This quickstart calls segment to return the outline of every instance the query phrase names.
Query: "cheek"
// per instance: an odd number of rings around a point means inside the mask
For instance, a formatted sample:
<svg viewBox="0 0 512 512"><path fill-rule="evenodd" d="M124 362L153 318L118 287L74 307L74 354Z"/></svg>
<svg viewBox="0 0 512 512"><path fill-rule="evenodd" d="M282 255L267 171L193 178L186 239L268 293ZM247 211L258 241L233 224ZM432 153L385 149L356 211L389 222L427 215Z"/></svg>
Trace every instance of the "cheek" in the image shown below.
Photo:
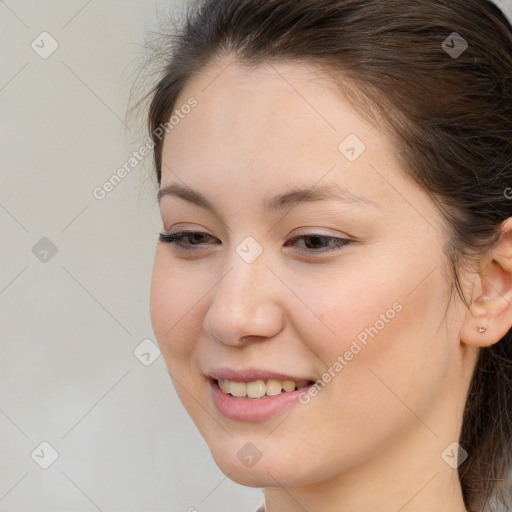
<svg viewBox="0 0 512 512"><path fill-rule="evenodd" d="M356 273L344 272L339 275L331 274L328 279L316 279L314 284L302 282L301 295L314 312L308 311L296 316L297 331L302 333L301 339L322 363L322 379L326 382L324 395L350 409L356 422L359 410L361 424L367 423L369 409L378 417L378 410L392 421L392 415L408 414L398 396L416 410L423 410L434 400L449 370L451 348L444 330L440 329L446 300L443 291L446 284L440 271L436 270L423 282L415 258L381 265L376 264ZM424 274L428 275L434 265L424 267Z"/></svg>
<svg viewBox="0 0 512 512"><path fill-rule="evenodd" d="M301 336L301 340L326 363L331 362L350 348L355 339L362 347L369 346L371 340L384 337L384 333L391 330L393 324L403 324L401 319L406 315L414 316L415 305L406 296L410 289L404 292L407 270L402 267L400 277L394 275L394 270L387 261L380 262L376 259L372 259L372 265L363 265L359 262L347 262L342 268L331 271L324 271L311 275L304 273L284 276L287 282L294 283L293 290L302 301L294 303L295 311L287 313L297 322L296 327Z"/></svg>
<svg viewBox="0 0 512 512"><path fill-rule="evenodd" d="M191 336L190 328L198 328L190 323L198 306L197 301L202 296L195 291L194 281L187 279L187 273L183 271L179 264L170 264L164 248L157 248L152 275L150 297L150 313L153 330L164 356L168 362L188 357L193 351L195 337Z"/></svg>

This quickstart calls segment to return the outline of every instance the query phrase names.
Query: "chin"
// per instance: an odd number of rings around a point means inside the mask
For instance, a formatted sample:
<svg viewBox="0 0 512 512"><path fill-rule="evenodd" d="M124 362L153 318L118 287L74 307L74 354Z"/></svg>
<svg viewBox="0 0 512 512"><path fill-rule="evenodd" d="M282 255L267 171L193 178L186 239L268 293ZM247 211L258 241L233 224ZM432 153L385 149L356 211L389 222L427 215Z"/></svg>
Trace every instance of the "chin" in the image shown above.
<svg viewBox="0 0 512 512"><path fill-rule="evenodd" d="M233 466L229 467L224 466L217 463L217 465L226 476L231 480L240 485L248 487L259 488L271 487L276 485L276 480L272 479L270 475L260 468L259 470L252 468L233 468Z"/></svg>
<svg viewBox="0 0 512 512"><path fill-rule="evenodd" d="M287 459L282 452L276 453L269 453L269 446L263 449L259 459L256 459L258 455L250 440L237 438L227 445L221 445L217 443L213 446L209 444L212 456L216 464L223 473L233 481L243 486L260 488L267 487L283 486L287 487L312 483L316 480L313 469L303 464L304 460L297 454L298 460ZM250 459L251 453L255 458ZM243 462L246 457L246 463Z"/></svg>

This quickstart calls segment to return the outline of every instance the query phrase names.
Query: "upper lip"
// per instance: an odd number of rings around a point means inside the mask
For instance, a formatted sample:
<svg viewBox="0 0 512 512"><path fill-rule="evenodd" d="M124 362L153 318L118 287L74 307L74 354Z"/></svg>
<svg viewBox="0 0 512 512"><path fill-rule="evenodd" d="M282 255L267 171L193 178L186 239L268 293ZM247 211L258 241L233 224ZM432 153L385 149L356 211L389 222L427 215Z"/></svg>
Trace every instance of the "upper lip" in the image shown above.
<svg viewBox="0 0 512 512"><path fill-rule="evenodd" d="M236 369L225 367L219 367L206 372L206 375L211 378L217 380L227 380L239 382L251 382L259 380L267 380L271 379L280 380L289 380L297 382L300 381L314 381L317 379L301 376L296 376L279 372L275 372L267 369L251 368Z"/></svg>

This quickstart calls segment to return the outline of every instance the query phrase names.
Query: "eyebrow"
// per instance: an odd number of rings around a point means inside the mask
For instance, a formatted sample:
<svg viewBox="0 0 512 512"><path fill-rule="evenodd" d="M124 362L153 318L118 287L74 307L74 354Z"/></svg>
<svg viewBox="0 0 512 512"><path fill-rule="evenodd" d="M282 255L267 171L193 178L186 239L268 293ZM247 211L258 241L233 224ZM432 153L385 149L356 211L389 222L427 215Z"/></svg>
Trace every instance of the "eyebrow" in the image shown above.
<svg viewBox="0 0 512 512"><path fill-rule="evenodd" d="M343 187L336 183L314 185L314 187L296 188L270 198L263 201L263 207L270 211L280 211L305 203L316 202L326 200L334 200L357 206L368 206L379 209L378 204L367 197ZM215 206L206 197L200 193L187 186L176 183L173 183L162 188L158 192L157 197L159 204L163 197L174 196L208 210L215 214L216 216L221 217Z"/></svg>

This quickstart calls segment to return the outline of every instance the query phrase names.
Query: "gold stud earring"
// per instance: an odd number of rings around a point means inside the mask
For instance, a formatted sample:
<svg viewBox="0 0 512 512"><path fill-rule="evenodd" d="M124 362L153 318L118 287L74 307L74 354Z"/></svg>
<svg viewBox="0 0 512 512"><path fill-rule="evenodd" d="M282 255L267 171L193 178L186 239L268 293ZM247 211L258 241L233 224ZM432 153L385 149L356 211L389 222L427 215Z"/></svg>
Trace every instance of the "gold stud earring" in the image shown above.
<svg viewBox="0 0 512 512"><path fill-rule="evenodd" d="M476 328L478 333L483 334L486 332L487 328L486 326L477 326Z"/></svg>

